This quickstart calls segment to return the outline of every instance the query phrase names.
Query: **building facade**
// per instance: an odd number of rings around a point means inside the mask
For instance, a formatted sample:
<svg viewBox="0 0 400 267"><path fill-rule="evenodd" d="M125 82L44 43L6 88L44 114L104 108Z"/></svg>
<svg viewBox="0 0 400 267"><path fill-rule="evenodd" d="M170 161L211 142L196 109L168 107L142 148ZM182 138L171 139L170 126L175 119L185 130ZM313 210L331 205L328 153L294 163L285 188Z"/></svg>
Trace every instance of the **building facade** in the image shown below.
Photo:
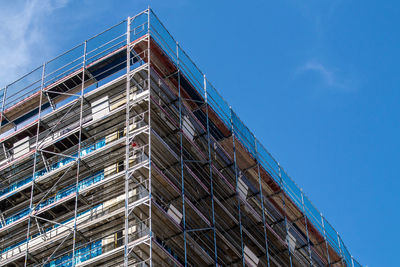
<svg viewBox="0 0 400 267"><path fill-rule="evenodd" d="M152 10L148 9L108 29L43 65L1 90L0 215L0 266L305 266L361 266L350 254L340 236L240 119L169 33Z"/></svg>

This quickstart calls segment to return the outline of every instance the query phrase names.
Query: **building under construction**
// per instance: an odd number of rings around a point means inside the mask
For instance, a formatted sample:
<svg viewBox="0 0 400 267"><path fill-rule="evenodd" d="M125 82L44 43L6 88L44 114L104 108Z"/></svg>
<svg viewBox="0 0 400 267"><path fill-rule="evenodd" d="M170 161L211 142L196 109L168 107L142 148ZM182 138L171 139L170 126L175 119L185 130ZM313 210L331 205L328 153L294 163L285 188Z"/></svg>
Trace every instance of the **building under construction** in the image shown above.
<svg viewBox="0 0 400 267"><path fill-rule="evenodd" d="M1 90L0 207L0 266L253 266L361 266L351 255L337 232L322 215L240 119L169 33L153 12L148 9L112 27L44 64Z"/></svg>

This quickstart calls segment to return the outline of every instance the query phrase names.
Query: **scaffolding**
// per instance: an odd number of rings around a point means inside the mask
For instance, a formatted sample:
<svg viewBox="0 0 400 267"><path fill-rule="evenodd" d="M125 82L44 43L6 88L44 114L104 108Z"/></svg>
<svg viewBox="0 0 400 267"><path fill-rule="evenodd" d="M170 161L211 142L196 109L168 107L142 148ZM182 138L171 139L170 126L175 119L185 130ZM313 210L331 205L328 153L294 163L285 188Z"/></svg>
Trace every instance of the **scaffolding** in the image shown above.
<svg viewBox="0 0 400 267"><path fill-rule="evenodd" d="M0 266L233 266L361 266L351 255L337 232L240 119L166 29L150 8L125 20L42 65L1 90L0 215Z"/></svg>

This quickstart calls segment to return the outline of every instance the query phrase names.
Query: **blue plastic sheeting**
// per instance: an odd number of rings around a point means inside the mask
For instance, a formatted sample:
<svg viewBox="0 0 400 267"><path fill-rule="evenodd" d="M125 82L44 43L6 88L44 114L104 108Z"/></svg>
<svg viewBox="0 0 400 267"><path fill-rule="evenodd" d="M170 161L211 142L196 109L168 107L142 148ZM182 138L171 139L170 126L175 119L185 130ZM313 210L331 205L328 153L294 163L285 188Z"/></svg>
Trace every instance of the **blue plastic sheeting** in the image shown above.
<svg viewBox="0 0 400 267"><path fill-rule="evenodd" d="M341 239L340 237L340 248L342 252L342 256L343 256L345 261L347 265L348 266L352 266L352 258L344 243Z"/></svg>
<svg viewBox="0 0 400 267"><path fill-rule="evenodd" d="M283 170L281 170L282 184L283 189L285 192L302 211L302 193L298 186L295 183Z"/></svg>
<svg viewBox="0 0 400 267"><path fill-rule="evenodd" d="M204 75L187 55L185 51L179 46L178 47L178 51L179 63L180 71L182 71L187 79L192 83L198 92L201 96L204 96Z"/></svg>
<svg viewBox="0 0 400 267"><path fill-rule="evenodd" d="M75 265L83 262L102 254L102 242L103 241L100 240L93 242L75 251ZM44 265L45 267L66 266L74 266L72 258L74 253L70 253L65 255Z"/></svg>
<svg viewBox="0 0 400 267"><path fill-rule="evenodd" d="M32 181L32 176L30 176L22 180L16 182L12 184L8 187L1 190L0 191L0 196L4 195L15 190L24 185ZM81 157L86 155L104 146L105 146L105 138L103 138L98 142L88 147L82 149L81 153ZM73 161L75 161L75 157L79 155L75 154L70 158L66 158L52 165L49 169L52 171L57 169ZM48 172L45 168L41 170L37 171L34 176L35 176L35 179L44 175Z"/></svg>
<svg viewBox="0 0 400 267"><path fill-rule="evenodd" d="M143 13L140 14L134 17L131 21L130 30L131 28L130 36L131 42L147 34L148 32L148 14L143 12ZM126 23L122 24L126 27L127 26Z"/></svg>
<svg viewBox="0 0 400 267"><path fill-rule="evenodd" d="M54 196L45 200L38 205L35 210L37 211L75 192L76 190L75 186L71 186L60 191ZM92 177L89 177L79 182L78 186L78 190L82 189L90 185L103 179L105 174L97 174ZM5 219L5 225L0 224L0 229L6 225L8 225L12 223L29 214L30 210L31 209L27 208ZM104 146L105 146L105 139L103 138L97 143L83 149L80 154L83 156L88 154ZM50 170L54 170L63 166L70 162L76 160L72 158L68 158L56 163L51 166ZM35 173L35 179L47 173L45 169L39 171ZM32 182L32 177L29 177L22 181L28 180Z"/></svg>
<svg viewBox="0 0 400 267"><path fill-rule="evenodd" d="M35 238L41 234L39 232L28 239L26 239L13 245L6 248L2 251L1 250L0 254L6 253L6 252L27 242L27 240L30 240ZM75 218L70 218L60 223L60 225L57 224L45 229L45 234L53 229L57 228L62 225L67 223L73 220ZM94 206L94 207L82 212L77 214L77 218L78 218L83 215L90 212L92 210L94 210L101 206L103 204L101 204Z"/></svg>
<svg viewBox="0 0 400 267"><path fill-rule="evenodd" d="M323 231L321 215L320 213L313 205L305 195L304 197L304 203L305 211L306 215L309 220L317 229L323 236Z"/></svg>
<svg viewBox="0 0 400 267"><path fill-rule="evenodd" d="M30 209L24 209L24 210L16 214L5 219L5 224L7 225L12 223L29 214ZM2 224L0 228L4 227L3 226Z"/></svg>
<svg viewBox="0 0 400 267"><path fill-rule="evenodd" d="M241 142L252 156L256 159L256 155L255 140L254 136L250 131L239 118L236 114L236 113L232 111L232 116L233 130L235 135Z"/></svg>
<svg viewBox="0 0 400 267"><path fill-rule="evenodd" d="M230 108L226 101L223 98L207 79L206 83L207 95L207 102L222 120L226 127L229 129L231 128L230 117Z"/></svg>
<svg viewBox="0 0 400 267"><path fill-rule="evenodd" d="M75 263L77 264L85 261L95 257L102 254L102 241L100 240L98 240L84 247L77 250L75 259Z"/></svg>
<svg viewBox="0 0 400 267"><path fill-rule="evenodd" d="M76 190L76 186L72 185L68 187L57 192L55 196L49 198L43 201L38 205L37 206L35 210L37 211L62 199L63 198L68 196L87 187L104 179L104 171L100 171L95 174L84 179L78 183L78 190Z"/></svg>
<svg viewBox="0 0 400 267"><path fill-rule="evenodd" d="M58 192L53 196L43 201L36 206L35 211L39 211L39 210L56 202L63 198L68 196L76 192L76 187L77 186L73 185L61 190ZM88 177L84 179L78 183L78 191L87 187L104 179L104 173L105 172L101 171L93 175ZM20 212L5 219L5 225L11 224L12 223L29 214L30 208L27 208ZM2 225L0 227L1 228L4 226Z"/></svg>
<svg viewBox="0 0 400 267"><path fill-rule="evenodd" d="M330 243L332 247L340 256L339 240L337 233L327 220L324 217L324 225L327 241L328 239L329 245Z"/></svg>
<svg viewBox="0 0 400 267"><path fill-rule="evenodd" d="M257 138L256 142L257 152L258 159L263 168L270 174L275 181L275 182L279 184L280 180L279 176L280 168L278 164L275 160L259 141Z"/></svg>
<svg viewBox="0 0 400 267"><path fill-rule="evenodd" d="M175 41L166 29L154 14L152 11L150 14L150 23L151 27L150 30L153 35L154 33L154 39L167 54L175 64L179 63L180 70L194 87L198 93L202 96L204 96L204 75L186 53Z"/></svg>
<svg viewBox="0 0 400 267"><path fill-rule="evenodd" d="M150 16L150 31L154 40L156 40L157 44L164 50L169 57L173 63L177 64L176 49L176 42L164 26L158 19L155 14L151 11Z"/></svg>
<svg viewBox="0 0 400 267"><path fill-rule="evenodd" d="M5 189L0 190L0 196L4 195L15 190L20 187L32 181L32 176L29 177L23 180L18 181L12 184L8 187L4 188Z"/></svg>

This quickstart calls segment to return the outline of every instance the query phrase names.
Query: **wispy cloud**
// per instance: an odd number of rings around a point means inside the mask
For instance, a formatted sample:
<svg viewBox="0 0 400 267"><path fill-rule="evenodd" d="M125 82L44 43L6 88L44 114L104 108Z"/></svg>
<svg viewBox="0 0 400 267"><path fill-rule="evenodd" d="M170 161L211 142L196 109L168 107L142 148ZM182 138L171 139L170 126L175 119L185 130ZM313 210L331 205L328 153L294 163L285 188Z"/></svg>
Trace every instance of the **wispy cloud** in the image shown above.
<svg viewBox="0 0 400 267"><path fill-rule="evenodd" d="M45 51L49 47L46 36L47 31L52 22L46 21L46 17L55 10L63 7L67 4L69 0L28 0L26 1L9 1L3 4L0 10L0 87L2 87L11 82L37 65Z"/></svg>
<svg viewBox="0 0 400 267"><path fill-rule="evenodd" d="M314 86L322 89L339 92L352 92L358 90L360 80L356 69L352 66L351 62L346 62L345 58L336 58L332 59L331 54L336 50L330 50L332 46L328 45L325 37L326 31L330 29L330 21L334 20L338 9L344 8L345 1L341 0L324 1L314 0L308 0L304 1L292 1L298 8L303 17L306 18L311 29L314 29L313 34L314 39L307 47L306 55L302 64L294 70L296 78L308 78L312 77L311 81ZM326 59L321 61L321 58ZM326 60L330 58L332 60Z"/></svg>
<svg viewBox="0 0 400 267"><path fill-rule="evenodd" d="M334 75L333 71L329 70L323 65L319 62L315 61L308 61L299 69L301 73L302 72L313 71L319 73L327 86L332 86L336 83L334 79Z"/></svg>
<svg viewBox="0 0 400 267"><path fill-rule="evenodd" d="M314 73L320 76L320 80L319 87L322 87L328 89L339 91L351 92L357 90L357 81L356 77L349 77L349 74L345 75L343 71L339 70L329 67L325 64L323 64L319 61L315 60L309 60L297 69L296 74L299 75L303 75L307 73Z"/></svg>

